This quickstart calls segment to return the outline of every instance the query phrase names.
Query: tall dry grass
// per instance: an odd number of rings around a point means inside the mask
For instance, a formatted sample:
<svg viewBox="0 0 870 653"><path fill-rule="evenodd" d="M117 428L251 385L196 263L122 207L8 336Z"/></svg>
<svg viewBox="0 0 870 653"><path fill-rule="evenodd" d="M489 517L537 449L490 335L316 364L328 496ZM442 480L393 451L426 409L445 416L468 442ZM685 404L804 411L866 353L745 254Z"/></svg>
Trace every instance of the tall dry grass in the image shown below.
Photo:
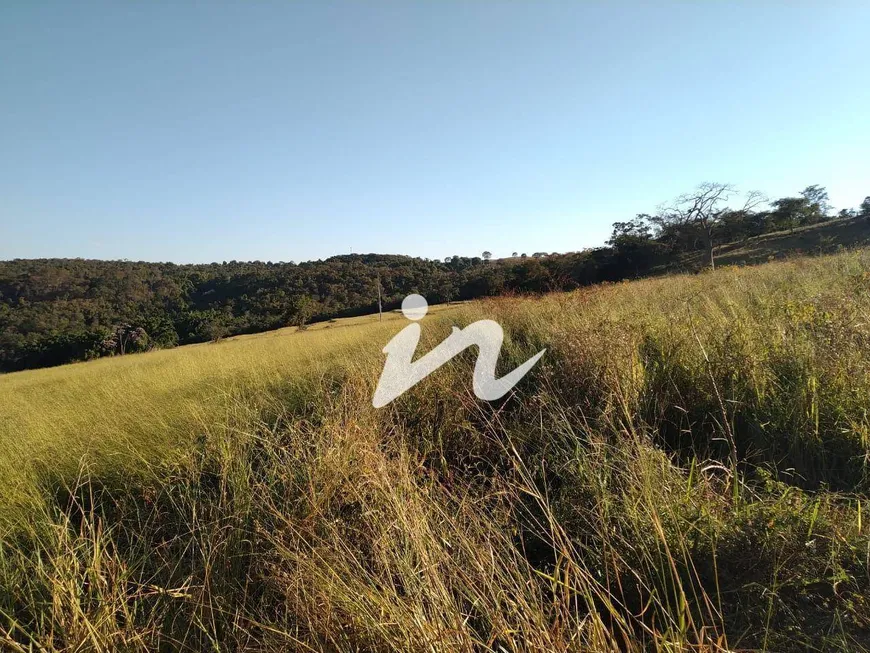
<svg viewBox="0 0 870 653"><path fill-rule="evenodd" d="M370 407L385 342L404 324L396 321L315 332L256 337L3 377L2 440L8 448L0 572L0 636L10 650L291 650L575 651L870 650L870 572L866 514L870 348L870 258L863 252L703 274L612 285L538 298L496 299L433 315L424 322L427 349L449 332L449 325L490 317L505 326L504 371L546 346L549 353L512 396L491 404L477 401L470 391L473 351L460 357L382 411Z"/></svg>

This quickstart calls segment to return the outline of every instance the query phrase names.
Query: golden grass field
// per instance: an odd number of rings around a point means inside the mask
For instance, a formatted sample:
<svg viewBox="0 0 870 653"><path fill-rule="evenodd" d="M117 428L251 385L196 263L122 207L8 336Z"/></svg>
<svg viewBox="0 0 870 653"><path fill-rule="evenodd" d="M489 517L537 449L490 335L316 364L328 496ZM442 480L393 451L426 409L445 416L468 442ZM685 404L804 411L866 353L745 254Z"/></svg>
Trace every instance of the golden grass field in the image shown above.
<svg viewBox="0 0 870 653"><path fill-rule="evenodd" d="M407 323L399 313L369 316L185 347L1 376L0 407L2 555L0 559L0 643L15 651L283 650L358 651L870 650L870 542L867 531L867 464L870 457L870 254L858 252L600 286L536 298L502 298L432 309L423 323L426 350L449 333L449 326L489 317L505 327L502 373L545 346L548 354L510 397L490 405L470 392L473 351L463 355L382 410L370 406L387 341Z"/></svg>
<svg viewBox="0 0 870 653"><path fill-rule="evenodd" d="M143 464L176 454L225 409L228 398L242 391L248 397L267 392L272 386L323 372L330 366L339 365L350 369L363 364L374 365L382 347L408 321L397 311L390 311L380 321L377 316L353 317L315 324L302 331L295 327L143 354L106 358L48 369L19 372L0 376L0 439L5 453L0 462L0 473L5 482L0 494L0 505L33 490L42 471L74 479L83 462L117 465L133 470ZM425 322L434 322L459 306L433 306Z"/></svg>

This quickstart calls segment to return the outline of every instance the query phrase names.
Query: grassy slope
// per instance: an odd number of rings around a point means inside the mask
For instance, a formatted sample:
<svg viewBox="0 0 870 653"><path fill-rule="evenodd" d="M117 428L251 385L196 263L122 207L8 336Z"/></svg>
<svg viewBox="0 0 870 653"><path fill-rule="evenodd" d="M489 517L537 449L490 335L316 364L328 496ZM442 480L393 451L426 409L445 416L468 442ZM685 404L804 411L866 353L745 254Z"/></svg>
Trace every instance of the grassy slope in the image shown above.
<svg viewBox="0 0 870 653"><path fill-rule="evenodd" d="M849 218L847 219L833 219L825 223L765 234L750 238L743 242L730 243L717 247L716 254L717 265L752 265L793 256L808 254L831 254L842 248L864 247L870 244L870 222L862 218ZM681 264L687 268L698 269L708 266L707 253L700 252L687 257Z"/></svg>
<svg viewBox="0 0 870 653"><path fill-rule="evenodd" d="M513 398L492 405L470 395L471 354L455 361L386 409L375 411L369 402L382 362L381 348L404 323L399 317L340 328L338 323L301 333L278 332L159 352L0 377L0 441L4 445L3 543L0 571L0 638L8 647L33 645L49 650L500 650L730 649L744 647L772 650L870 650L866 459L870 452L870 258L858 253L604 286L537 299L502 299L445 309L426 319L426 349L448 333L448 325L490 316L506 328L505 371L544 345L549 352Z"/></svg>
<svg viewBox="0 0 870 653"><path fill-rule="evenodd" d="M399 312L388 312L379 323L377 315L349 318L316 324L301 332L295 327L145 354L109 358L46 369L0 375L0 438L4 451L0 466L4 483L0 491L0 504L24 501L43 474L74 479L83 459L107 472L119 467L127 474L144 464L173 457L220 414L230 396L241 394L254 404L273 387L303 374L322 374L331 366L354 367L353 355L373 359L380 356L380 347L406 322ZM432 306L427 322L460 307Z"/></svg>

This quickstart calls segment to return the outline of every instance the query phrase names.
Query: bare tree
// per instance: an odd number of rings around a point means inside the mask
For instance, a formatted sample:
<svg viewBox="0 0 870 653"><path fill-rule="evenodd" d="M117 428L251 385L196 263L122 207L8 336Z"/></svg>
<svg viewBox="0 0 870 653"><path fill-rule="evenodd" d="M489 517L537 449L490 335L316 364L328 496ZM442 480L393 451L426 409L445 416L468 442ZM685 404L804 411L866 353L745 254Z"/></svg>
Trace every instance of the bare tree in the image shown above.
<svg viewBox="0 0 870 653"><path fill-rule="evenodd" d="M723 216L729 212L738 211L747 214L768 199L759 191L752 191L746 194L744 202L740 208L730 208L729 201L739 192L733 184L706 182L699 185L694 191L680 196L671 204L661 209L655 221L659 225L697 226L703 232L711 269L715 269L715 260L716 232L722 221Z"/></svg>

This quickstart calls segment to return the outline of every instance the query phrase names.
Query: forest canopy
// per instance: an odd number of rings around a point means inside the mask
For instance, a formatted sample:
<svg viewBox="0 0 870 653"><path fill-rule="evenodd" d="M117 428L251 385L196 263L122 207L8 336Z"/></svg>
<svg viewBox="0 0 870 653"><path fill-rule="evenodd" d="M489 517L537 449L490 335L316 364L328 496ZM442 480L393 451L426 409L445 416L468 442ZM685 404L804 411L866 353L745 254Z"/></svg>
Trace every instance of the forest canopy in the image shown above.
<svg viewBox="0 0 870 653"><path fill-rule="evenodd" d="M211 340L333 318L377 312L379 284L385 311L397 307L404 296L417 291L435 304L514 292L538 293L636 277L683 266L687 255L704 252L708 263L715 263L714 247L779 230L789 230L833 220L824 187L810 186L798 195L771 201L767 210L760 210L757 193L734 209L735 188L725 184L705 184L652 214L641 214L628 221L615 223L607 246L568 254L532 253L494 261L487 250L479 257L448 256L440 261L396 255L346 255L305 263L237 262L188 265L158 263L72 259L18 259L0 263L0 371L6 372ZM870 221L870 201L868 197L858 209L840 211L840 219Z"/></svg>

